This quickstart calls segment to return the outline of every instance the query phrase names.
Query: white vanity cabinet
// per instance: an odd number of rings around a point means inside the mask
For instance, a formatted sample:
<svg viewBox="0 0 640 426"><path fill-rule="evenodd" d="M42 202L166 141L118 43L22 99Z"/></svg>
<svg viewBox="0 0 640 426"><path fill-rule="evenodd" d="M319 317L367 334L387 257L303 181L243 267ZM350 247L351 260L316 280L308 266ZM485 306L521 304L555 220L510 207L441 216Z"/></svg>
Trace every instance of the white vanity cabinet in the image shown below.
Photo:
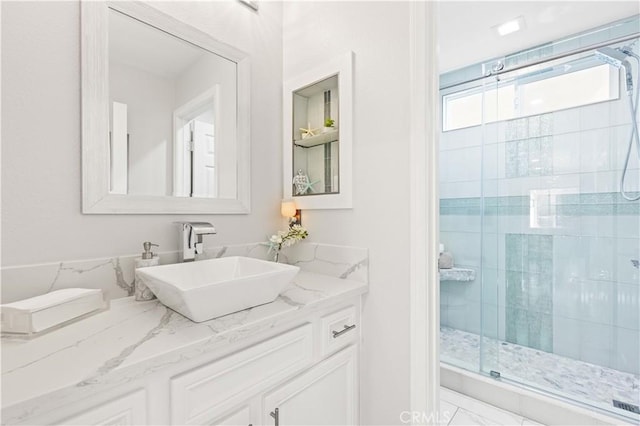
<svg viewBox="0 0 640 426"><path fill-rule="evenodd" d="M184 373L170 379L171 395L171 424L245 425L355 425L358 421L358 368L359 304L355 303L341 308L320 312L293 329Z"/></svg>

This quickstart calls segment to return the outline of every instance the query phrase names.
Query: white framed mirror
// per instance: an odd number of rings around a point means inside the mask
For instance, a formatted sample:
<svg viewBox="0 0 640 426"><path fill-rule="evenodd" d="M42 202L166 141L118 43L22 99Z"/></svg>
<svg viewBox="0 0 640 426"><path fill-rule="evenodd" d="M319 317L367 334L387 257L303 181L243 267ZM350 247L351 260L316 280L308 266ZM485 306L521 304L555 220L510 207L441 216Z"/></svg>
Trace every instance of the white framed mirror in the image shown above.
<svg viewBox="0 0 640 426"><path fill-rule="evenodd" d="M250 68L248 55L146 4L127 1L81 2L81 14L83 214L244 214L250 212Z"/></svg>
<svg viewBox="0 0 640 426"><path fill-rule="evenodd" d="M283 127L284 131L283 154L283 191L285 199L294 199L298 208L305 209L343 209L352 207L352 184L353 52L348 52L284 82L283 105Z"/></svg>

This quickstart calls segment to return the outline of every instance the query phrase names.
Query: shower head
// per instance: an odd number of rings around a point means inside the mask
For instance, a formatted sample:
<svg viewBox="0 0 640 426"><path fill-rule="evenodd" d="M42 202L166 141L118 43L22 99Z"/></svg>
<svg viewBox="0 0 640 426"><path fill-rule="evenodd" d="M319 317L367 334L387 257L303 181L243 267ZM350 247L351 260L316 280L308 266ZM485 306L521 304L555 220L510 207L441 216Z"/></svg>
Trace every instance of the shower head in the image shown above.
<svg viewBox="0 0 640 426"><path fill-rule="evenodd" d="M595 55L598 59L615 67L619 69L624 68L625 70L627 91L631 91L633 87L633 83L631 71L631 66L627 59L629 55L619 50L608 47L603 47L596 50Z"/></svg>

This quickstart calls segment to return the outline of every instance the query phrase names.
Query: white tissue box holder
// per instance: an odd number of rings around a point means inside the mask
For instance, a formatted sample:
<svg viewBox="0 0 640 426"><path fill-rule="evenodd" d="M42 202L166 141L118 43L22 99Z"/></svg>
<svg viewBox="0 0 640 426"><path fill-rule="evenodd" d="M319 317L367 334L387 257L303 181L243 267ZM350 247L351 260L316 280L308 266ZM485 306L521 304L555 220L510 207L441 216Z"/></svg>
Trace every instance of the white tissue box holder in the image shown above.
<svg viewBox="0 0 640 426"><path fill-rule="evenodd" d="M104 298L102 290L92 289L71 288L59 290L31 298L11 303L0 305L1 329L3 335L10 336L34 337L43 333L53 330L91 315L108 309L109 303Z"/></svg>

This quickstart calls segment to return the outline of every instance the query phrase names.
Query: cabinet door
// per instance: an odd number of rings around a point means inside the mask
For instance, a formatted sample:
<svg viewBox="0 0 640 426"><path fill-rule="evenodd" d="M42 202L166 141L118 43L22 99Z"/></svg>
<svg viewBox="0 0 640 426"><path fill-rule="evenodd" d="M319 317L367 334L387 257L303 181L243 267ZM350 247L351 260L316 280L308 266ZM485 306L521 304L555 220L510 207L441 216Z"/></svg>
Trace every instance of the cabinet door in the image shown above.
<svg viewBox="0 0 640 426"><path fill-rule="evenodd" d="M347 348L324 361L287 383L264 395L263 414L263 425L357 425L358 399L357 374L357 345Z"/></svg>

